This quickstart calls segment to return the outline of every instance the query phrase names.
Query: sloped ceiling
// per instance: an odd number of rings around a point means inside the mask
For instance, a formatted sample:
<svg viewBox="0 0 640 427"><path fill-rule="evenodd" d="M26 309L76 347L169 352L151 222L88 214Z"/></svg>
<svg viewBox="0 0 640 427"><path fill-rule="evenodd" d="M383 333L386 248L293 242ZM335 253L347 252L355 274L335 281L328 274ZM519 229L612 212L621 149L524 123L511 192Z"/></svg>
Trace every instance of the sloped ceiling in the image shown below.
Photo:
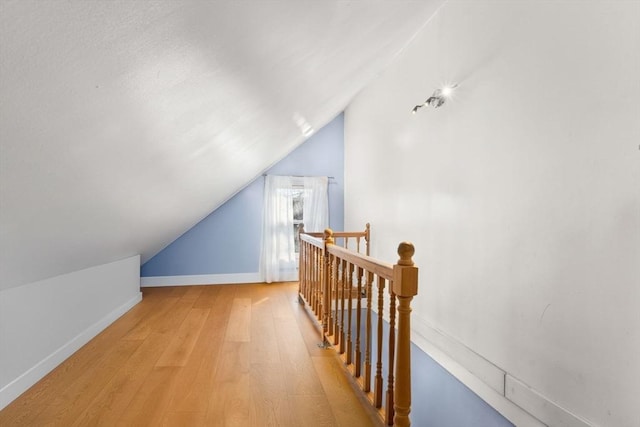
<svg viewBox="0 0 640 427"><path fill-rule="evenodd" d="M303 141L303 132L322 127L345 107L351 98L392 60L443 1L202 1L62 1L0 0L0 290L123 258L140 253L144 262Z"/></svg>

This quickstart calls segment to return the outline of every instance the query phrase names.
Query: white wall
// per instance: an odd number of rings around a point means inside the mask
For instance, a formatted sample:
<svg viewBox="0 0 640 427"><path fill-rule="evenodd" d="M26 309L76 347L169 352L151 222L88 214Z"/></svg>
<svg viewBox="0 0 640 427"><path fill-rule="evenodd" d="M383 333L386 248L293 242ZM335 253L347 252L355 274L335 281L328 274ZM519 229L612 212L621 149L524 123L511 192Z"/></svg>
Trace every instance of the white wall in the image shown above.
<svg viewBox="0 0 640 427"><path fill-rule="evenodd" d="M438 344L494 389L550 425L640 426L637 407L640 385L640 1L524 1L450 1L428 23L385 74L365 89L346 110L345 225L348 230L368 221L372 223L372 254L392 262L400 240L412 240L416 246L416 264L421 268L419 296L415 299L416 331L440 331L444 339ZM438 109L423 109L411 116L411 107L424 101L442 82L460 83L453 100Z"/></svg>
<svg viewBox="0 0 640 427"><path fill-rule="evenodd" d="M0 292L0 410L56 366L141 300L139 285L140 256L135 256L126 259L32 283Z"/></svg>

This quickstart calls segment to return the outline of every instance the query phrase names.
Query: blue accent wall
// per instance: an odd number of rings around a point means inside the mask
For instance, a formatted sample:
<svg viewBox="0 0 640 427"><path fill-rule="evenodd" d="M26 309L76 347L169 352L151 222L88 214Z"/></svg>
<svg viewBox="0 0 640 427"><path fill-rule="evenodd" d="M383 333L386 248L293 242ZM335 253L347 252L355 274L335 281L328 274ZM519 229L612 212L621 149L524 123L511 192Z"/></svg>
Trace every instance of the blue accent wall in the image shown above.
<svg viewBox="0 0 640 427"><path fill-rule="evenodd" d="M514 427L509 421L414 344L412 343L411 353L412 379L412 408L410 416L412 421L412 425L428 427Z"/></svg>
<svg viewBox="0 0 640 427"><path fill-rule="evenodd" d="M410 418L413 426L426 427L514 427L509 421L435 361L416 345L411 343L412 404ZM387 352L382 353L382 367L383 389L386 393L389 364ZM377 336L374 331L372 338L372 363L374 376L377 362ZM361 338L366 335L366 309L361 309ZM387 343L389 338L389 323L383 319L383 342ZM355 342L357 310L353 310L351 321L353 339ZM378 315L372 311L372 319L373 331L377 330ZM362 338L363 344L361 359L364 365L364 338ZM348 313L346 313L345 322L348 325Z"/></svg>
<svg viewBox="0 0 640 427"><path fill-rule="evenodd" d="M254 273L259 271L262 219L264 177L259 177L196 225L189 230L144 264L141 268L141 277L217 274ZM333 176L329 183L329 204L330 226L337 230L343 230L344 216L344 116L342 113L287 156L268 170L268 174L283 175Z"/></svg>

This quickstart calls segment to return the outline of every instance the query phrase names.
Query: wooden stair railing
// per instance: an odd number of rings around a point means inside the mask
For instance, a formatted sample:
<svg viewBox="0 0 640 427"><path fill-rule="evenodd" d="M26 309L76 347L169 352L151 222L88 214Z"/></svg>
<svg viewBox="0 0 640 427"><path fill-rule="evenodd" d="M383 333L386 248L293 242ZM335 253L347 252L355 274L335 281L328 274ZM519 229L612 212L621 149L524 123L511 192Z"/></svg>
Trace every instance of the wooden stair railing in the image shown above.
<svg viewBox="0 0 640 427"><path fill-rule="evenodd" d="M418 268L413 265L414 246L404 241L398 248L399 259L394 266L369 257L369 224L364 232L333 232L330 228L321 233L300 232L300 281L299 296L314 313L320 325L325 345L332 346L339 354L356 383L374 407L386 425L403 427L410 426L409 415L411 408L410 327L410 302L417 293ZM366 239L366 253L361 255L359 240L355 251L349 249L347 238ZM336 236L344 238L346 242L341 246L335 244ZM383 319L388 320L389 326L386 334ZM371 326L375 315L377 320L375 329ZM385 299L385 287L388 295Z"/></svg>
<svg viewBox="0 0 640 427"><path fill-rule="evenodd" d="M368 256L370 253L369 243L370 239L370 224L366 223L364 231L350 232L340 232L332 231L333 235L334 243L346 248L352 247L352 238L355 242L355 251L361 254L361 243L363 240L365 244L364 253ZM324 232L306 232L304 229L304 224L301 224L299 234L305 234L309 236L322 239L324 236Z"/></svg>

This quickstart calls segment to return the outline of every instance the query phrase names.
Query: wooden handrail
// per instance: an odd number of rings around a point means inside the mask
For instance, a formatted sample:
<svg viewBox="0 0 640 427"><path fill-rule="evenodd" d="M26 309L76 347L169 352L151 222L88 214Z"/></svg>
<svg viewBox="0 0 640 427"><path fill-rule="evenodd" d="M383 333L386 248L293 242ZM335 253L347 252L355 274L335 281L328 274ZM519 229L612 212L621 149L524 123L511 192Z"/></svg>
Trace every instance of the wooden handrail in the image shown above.
<svg viewBox="0 0 640 427"><path fill-rule="evenodd" d="M327 252L336 256L348 262L361 267L365 270L369 271L385 279L389 280L393 280L393 265L373 258L365 255L363 255L335 245L327 246Z"/></svg>
<svg viewBox="0 0 640 427"><path fill-rule="evenodd" d="M325 244L323 238L322 240L322 235L319 237L313 235L319 233L313 233L313 234L304 232L306 233L300 233L300 239L307 242L312 244L318 247L323 248Z"/></svg>
<svg viewBox="0 0 640 427"><path fill-rule="evenodd" d="M364 232L333 232L333 235L334 239L336 238L351 237L365 237L366 235L366 231L362 231ZM301 234L303 233L312 237L315 237L320 238L324 237L324 232L312 232L302 231Z"/></svg>
<svg viewBox="0 0 640 427"><path fill-rule="evenodd" d="M337 232L333 232L334 245L338 238L343 240L343 247L347 248L349 243L350 239L355 239L356 243L356 252L360 253L360 243L363 239L365 243L365 254L370 255L370 224L366 223L364 231L346 232L347 231ZM299 236L305 235L308 236L323 239L325 236L325 232L308 232L304 230L304 224L300 224Z"/></svg>
<svg viewBox="0 0 640 427"><path fill-rule="evenodd" d="M398 247L399 260L393 265L368 256L370 228L368 223L364 232L333 232L330 228L321 233L300 232L300 297L315 314L321 326L323 340L326 346L333 345L362 391L376 409L385 424L406 427L410 426L409 414L411 409L410 324L410 302L417 293L418 270L413 261L414 248L411 243L403 242ZM334 242L337 237L355 237L366 240L366 254L359 253L360 247L358 239L357 251L349 249L346 240L343 248ZM386 329L383 324L385 309L385 290L389 295L387 304L389 325ZM374 314L377 318L376 329L372 328ZM367 313L362 320L362 309ZM376 349L372 348L373 342L377 342ZM366 297L366 306L361 302ZM377 284L377 292L372 288Z"/></svg>
<svg viewBox="0 0 640 427"><path fill-rule="evenodd" d="M388 280L392 280L393 276L393 264L383 262L373 258L344 248L333 244L325 249L329 253L335 255L355 265L359 265L365 270L370 271ZM316 247L323 248L325 247L325 241L317 237L318 233L308 233L304 232L300 234L300 240L311 244ZM343 234L357 234L355 233L340 233ZM331 235L335 236L336 232Z"/></svg>

